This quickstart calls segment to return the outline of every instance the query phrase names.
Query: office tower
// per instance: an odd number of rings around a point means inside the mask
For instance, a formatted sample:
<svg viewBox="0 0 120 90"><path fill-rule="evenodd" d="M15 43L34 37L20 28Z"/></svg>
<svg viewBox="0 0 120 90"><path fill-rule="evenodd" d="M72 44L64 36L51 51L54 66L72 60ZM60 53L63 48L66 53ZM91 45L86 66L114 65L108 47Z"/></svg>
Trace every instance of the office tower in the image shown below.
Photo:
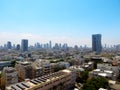
<svg viewBox="0 0 120 90"><path fill-rule="evenodd" d="M7 49L11 49L12 48L11 43L9 40L7 43Z"/></svg>
<svg viewBox="0 0 120 90"><path fill-rule="evenodd" d="M66 43L62 45L62 49L64 49L64 50L68 48L68 47L67 43Z"/></svg>
<svg viewBox="0 0 120 90"><path fill-rule="evenodd" d="M4 49L7 49L7 44L4 44Z"/></svg>
<svg viewBox="0 0 120 90"><path fill-rule="evenodd" d="M49 47L49 43L47 43L46 46L47 50Z"/></svg>
<svg viewBox="0 0 120 90"><path fill-rule="evenodd" d="M54 49L58 50L59 48L59 47L58 43L55 43Z"/></svg>
<svg viewBox="0 0 120 90"><path fill-rule="evenodd" d="M79 48L76 44L74 47L75 50L78 50Z"/></svg>
<svg viewBox="0 0 120 90"><path fill-rule="evenodd" d="M59 47L60 50L62 47L60 42Z"/></svg>
<svg viewBox="0 0 120 90"><path fill-rule="evenodd" d="M39 47L40 49L40 43L36 42L38 43L35 43L34 48L38 49Z"/></svg>
<svg viewBox="0 0 120 90"><path fill-rule="evenodd" d="M93 35L92 36L92 51L96 51L94 52L99 53L102 51L101 38L101 34L95 34Z"/></svg>
<svg viewBox="0 0 120 90"><path fill-rule="evenodd" d="M35 44L37 45L37 48L40 48L40 43Z"/></svg>
<svg viewBox="0 0 120 90"><path fill-rule="evenodd" d="M23 52L28 51L28 40L26 39L22 39L21 45L21 49Z"/></svg>
<svg viewBox="0 0 120 90"><path fill-rule="evenodd" d="M18 44L17 43L16 50L20 50L20 45Z"/></svg>
<svg viewBox="0 0 120 90"><path fill-rule="evenodd" d="M2 82L0 82L4 85L2 86L6 86L17 83L18 81L18 75L15 69L16 68L10 67L4 67L2 73Z"/></svg>
<svg viewBox="0 0 120 90"><path fill-rule="evenodd" d="M49 48L52 48L52 43L53 42L49 41Z"/></svg>

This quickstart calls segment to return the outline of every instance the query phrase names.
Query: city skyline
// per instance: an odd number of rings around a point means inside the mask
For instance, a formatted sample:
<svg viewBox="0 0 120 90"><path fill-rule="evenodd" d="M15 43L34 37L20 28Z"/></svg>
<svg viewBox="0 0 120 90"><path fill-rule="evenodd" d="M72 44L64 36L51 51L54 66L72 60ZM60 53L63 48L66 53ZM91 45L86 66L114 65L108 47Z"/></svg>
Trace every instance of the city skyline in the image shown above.
<svg viewBox="0 0 120 90"><path fill-rule="evenodd" d="M30 44L35 45L33 44L37 42L44 43L49 42L50 40L54 43L67 43L71 46L76 45L86 45L91 47L92 45L91 35L94 34L102 34L102 45L108 44L110 45L119 44L120 42L120 35L119 37L120 29L120 11L119 13L120 5L120 1L118 0L112 1L114 0L99 0L101 1L95 0L88 0L84 1L80 0L72 1L74 0L63 0L65 1L59 0L56 1L54 0L51 1L47 0L42 1L38 0L35 1L31 0L11 0L13 1L5 0L1 0L0 3L0 13L1 11L0 18L0 45L1 45L5 44L8 40L16 44L20 43L21 39L28 39Z"/></svg>

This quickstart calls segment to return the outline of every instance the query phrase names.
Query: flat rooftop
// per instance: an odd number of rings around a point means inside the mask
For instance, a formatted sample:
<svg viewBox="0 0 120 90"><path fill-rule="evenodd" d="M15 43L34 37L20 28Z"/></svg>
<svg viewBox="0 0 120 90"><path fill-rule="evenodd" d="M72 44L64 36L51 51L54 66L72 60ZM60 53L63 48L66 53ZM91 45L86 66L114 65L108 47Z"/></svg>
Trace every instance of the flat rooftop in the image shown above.
<svg viewBox="0 0 120 90"><path fill-rule="evenodd" d="M22 82L11 85L7 87L6 86L6 90L30 90L28 89L33 90L31 89L37 86L42 87L42 86L55 81L65 77L67 75L72 71L69 70L64 70L57 72L42 76L34 79Z"/></svg>

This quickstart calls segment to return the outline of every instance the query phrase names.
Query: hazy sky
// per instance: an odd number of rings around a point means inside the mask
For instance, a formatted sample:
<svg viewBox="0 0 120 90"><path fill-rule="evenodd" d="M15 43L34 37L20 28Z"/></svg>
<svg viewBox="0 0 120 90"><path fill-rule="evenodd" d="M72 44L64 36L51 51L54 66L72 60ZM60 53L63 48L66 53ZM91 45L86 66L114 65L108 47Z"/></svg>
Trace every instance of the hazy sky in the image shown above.
<svg viewBox="0 0 120 90"><path fill-rule="evenodd" d="M102 34L102 43L105 44L119 44L120 42L120 0L0 0L0 45L7 42L8 41L10 41L14 43L20 43L22 38L26 38L29 39L29 43L32 44L36 42L44 43L49 41L50 40L55 43L55 42L68 43L71 45L77 44L78 45L86 45L84 44L91 46L91 35L99 33Z"/></svg>

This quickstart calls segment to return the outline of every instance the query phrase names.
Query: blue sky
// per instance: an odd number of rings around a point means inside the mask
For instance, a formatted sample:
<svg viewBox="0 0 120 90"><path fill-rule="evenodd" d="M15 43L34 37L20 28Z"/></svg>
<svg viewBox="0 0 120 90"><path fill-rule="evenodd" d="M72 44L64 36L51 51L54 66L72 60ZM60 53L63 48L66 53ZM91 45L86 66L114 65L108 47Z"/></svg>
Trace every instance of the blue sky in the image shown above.
<svg viewBox="0 0 120 90"><path fill-rule="evenodd" d="M91 46L91 35L94 34L98 33L102 34L102 43L105 44L111 44L111 45L120 43L120 34L119 36L120 30L120 0L0 0L0 44L6 43L8 40L14 43L20 43L21 38L25 38L29 39L30 43L31 44L32 44L38 41L39 42L44 43L50 40L52 40L55 44L55 42L59 42L63 43L66 42L72 45L76 44L81 45L86 45L84 44Z"/></svg>

